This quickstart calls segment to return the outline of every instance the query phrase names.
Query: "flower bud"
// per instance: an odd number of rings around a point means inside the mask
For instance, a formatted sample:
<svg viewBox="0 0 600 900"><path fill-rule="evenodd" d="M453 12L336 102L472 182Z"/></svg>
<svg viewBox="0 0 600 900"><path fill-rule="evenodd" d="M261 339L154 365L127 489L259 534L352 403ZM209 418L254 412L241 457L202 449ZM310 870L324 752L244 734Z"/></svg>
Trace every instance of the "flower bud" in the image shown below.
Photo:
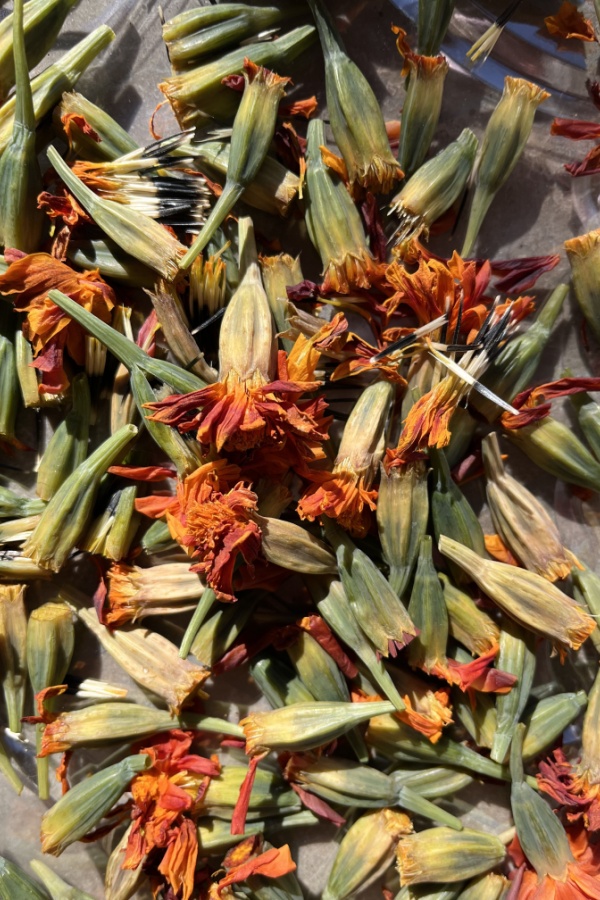
<svg viewBox="0 0 600 900"><path fill-rule="evenodd" d="M399 224L394 234L396 245L422 236L427 238L431 227L446 211L450 209L462 194L466 186L476 155L478 144L477 139L471 130L466 127L456 140L440 151L436 156L419 167L391 202L390 209L399 219Z"/></svg>
<svg viewBox="0 0 600 900"><path fill-rule="evenodd" d="M263 282L273 317L279 334L286 332L289 327L288 315L289 311L289 303L286 289L301 282L303 278L299 257L294 258L286 254L280 254L276 256L261 257L260 261ZM293 345L293 341L286 337L280 337L283 348L289 353Z"/></svg>
<svg viewBox="0 0 600 900"><path fill-rule="evenodd" d="M431 882L457 882L482 874L503 862L506 853L504 845L500 839L493 835L466 829L460 832L441 827L427 830L401 838L397 848L397 860L401 886Z"/></svg>
<svg viewBox="0 0 600 900"><path fill-rule="evenodd" d="M394 711L394 706L390 702L374 702L360 703L326 702L302 703L266 712L254 712L240 722L246 739L246 752L251 755L256 755L272 749L277 750L300 751L309 750L331 742L345 733L354 726L366 722L373 717Z"/></svg>
<svg viewBox="0 0 600 900"><path fill-rule="evenodd" d="M107 625L113 627L119 627L124 624L137 621L148 615L162 615L178 610L177 604L196 602L207 589L196 573L190 571L188 563L170 563L144 568L119 563L112 566L108 571L109 589L104 617ZM189 605L180 608L189 610Z"/></svg>
<svg viewBox="0 0 600 900"><path fill-rule="evenodd" d="M515 429L510 429L505 432L508 439L527 455L534 463L554 477L564 481L595 492L600 491L600 464L591 454L570 428L549 415L534 424Z"/></svg>
<svg viewBox="0 0 600 900"><path fill-rule="evenodd" d="M419 0L418 29L418 45L419 53L431 56L437 54L446 34L455 5L455 0Z"/></svg>
<svg viewBox="0 0 600 900"><path fill-rule="evenodd" d="M496 663L498 668L516 677L517 681L508 694L498 694L496 698L496 730L492 743L490 755L493 760L501 764L506 762L510 745L514 732L529 698L536 667L535 642L533 635L522 628L510 618L505 617L502 623L499 642L499 651Z"/></svg>
<svg viewBox="0 0 600 900"><path fill-rule="evenodd" d="M95 611L81 608L78 612L79 617L96 636L104 648L125 672L144 688L164 700L173 714L179 714L182 707L198 695L207 696L199 689L211 672L208 668L199 666L180 658L177 647L161 635L143 628L133 628L110 630L99 623Z"/></svg>
<svg viewBox="0 0 600 900"><path fill-rule="evenodd" d="M188 269L196 257L204 248L240 198L246 186L254 180L264 161L274 134L279 103L285 92L285 87L289 80L248 60L244 62L245 89L233 125L230 154L227 172L227 179L223 190L194 243L180 261L180 269Z"/></svg>
<svg viewBox="0 0 600 900"><path fill-rule="evenodd" d="M537 106L551 96L547 92L524 79L506 76L503 95L488 121L475 171L475 191L471 207L465 240L460 256L465 258L470 256L481 226L494 197L509 177L520 157L531 132Z"/></svg>
<svg viewBox="0 0 600 900"><path fill-rule="evenodd" d="M337 574L336 559L323 542L316 538L304 528L290 522L275 518L269 518L255 514L253 518L260 527L262 535L261 549L264 556L272 563L288 570L305 574L318 575Z"/></svg>
<svg viewBox="0 0 600 900"><path fill-rule="evenodd" d="M150 765L150 758L146 753L127 757L120 762L96 773L74 786L55 803L43 816L41 827L42 852L58 856L71 844L85 836L115 804L135 776Z"/></svg>
<svg viewBox="0 0 600 900"><path fill-rule="evenodd" d="M358 288L368 288L375 271L375 263L369 248L360 215L342 180L323 161L321 149L325 142L323 120L312 120L308 127L306 184L306 223L310 239L322 260L323 290L347 294Z"/></svg>
<svg viewBox="0 0 600 900"><path fill-rule="evenodd" d="M44 511L37 526L23 548L23 554L44 568L59 571L77 543L89 521L100 485L101 480L109 466L122 457L128 446L137 435L137 427L125 426L107 440L71 473L54 495Z"/></svg>
<svg viewBox="0 0 600 900"><path fill-rule="evenodd" d="M248 47L242 46L209 62L166 79L158 87L168 100L182 129L211 124L213 118L220 122L232 120L238 110L239 96L223 84L223 79L233 74L241 74L248 54ZM315 36L314 26L304 25L282 35L275 40L254 44L252 48L252 60L254 64L271 68L287 65L313 43Z"/></svg>
<svg viewBox="0 0 600 900"><path fill-rule="evenodd" d="M395 847L400 837L412 832L412 823L406 815L386 809L364 813L348 830L341 842L328 879L327 885L322 895L322 900L345 900L357 891L369 885L387 869L393 859Z"/></svg>
<svg viewBox="0 0 600 900"><path fill-rule="evenodd" d="M420 543L426 532L429 513L429 502L427 484L427 468L424 462L418 461L391 468L388 473L382 465L381 478L377 506L377 520L384 559L390 568L389 582L400 598L404 597L419 553Z"/></svg>
<svg viewBox="0 0 600 900"><path fill-rule="evenodd" d="M91 407L91 401L88 381L85 374L81 373L72 378L71 388L72 408L57 428L47 445L39 465L36 490L41 499L49 501L66 479L87 458Z"/></svg>
<svg viewBox="0 0 600 900"><path fill-rule="evenodd" d="M27 686L27 645L26 640L27 620L24 601L25 585L12 584L14 585L0 585L0 676L8 719L8 727L15 734L20 733Z"/></svg>
<svg viewBox="0 0 600 900"><path fill-rule="evenodd" d="M446 651L448 636L448 616L440 582L433 564L432 553L432 538L426 535L421 542L417 567L409 605L409 613L417 628L417 636L410 644L408 653L410 666L423 668L428 674L446 664Z"/></svg>
<svg viewBox="0 0 600 900"><path fill-rule="evenodd" d="M379 102L365 77L353 61L347 56L340 36L336 30L326 4L321 0L308 0L318 31L325 62L326 95L329 118L334 137L346 164L351 187L356 184L374 193L388 193L402 173L400 167L392 155Z"/></svg>
<svg viewBox="0 0 600 900"><path fill-rule="evenodd" d="M61 123L66 133L72 153L80 159L95 161L112 160L139 148L134 139L104 110L79 93L73 91L63 93L59 109ZM83 119L100 138L99 142L89 135L79 125Z"/></svg>
<svg viewBox="0 0 600 900"><path fill-rule="evenodd" d="M552 582L567 578L574 561L573 554L563 547L557 527L540 502L535 496L506 472L500 451L497 434L487 435L482 444L484 467L486 475L486 492L493 525L502 541L524 567Z"/></svg>
<svg viewBox="0 0 600 900"><path fill-rule="evenodd" d="M439 542L440 551L466 570L478 585L505 613L530 630L536 631L549 639L563 656L567 648L578 649L595 628L595 621L589 616L570 598L539 575L502 563L485 560L463 545L442 535Z"/></svg>
<svg viewBox="0 0 600 900"><path fill-rule="evenodd" d="M405 66L408 70L407 90L402 113L398 160L403 171L410 177L418 170L427 155L440 115L444 84L449 68L446 58L441 55L433 57L423 56L410 52L405 55Z"/></svg>

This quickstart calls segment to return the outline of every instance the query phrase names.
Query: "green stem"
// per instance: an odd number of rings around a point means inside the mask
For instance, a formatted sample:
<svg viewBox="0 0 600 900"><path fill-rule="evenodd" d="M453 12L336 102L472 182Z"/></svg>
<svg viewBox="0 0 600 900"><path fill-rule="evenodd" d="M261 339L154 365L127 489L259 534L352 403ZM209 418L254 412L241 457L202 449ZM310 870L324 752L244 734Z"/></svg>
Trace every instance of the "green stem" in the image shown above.
<svg viewBox="0 0 600 900"><path fill-rule="evenodd" d="M222 193L197 237L190 248L180 261L179 268L184 271L188 269L196 258L205 248L243 193L244 189L242 185L227 182L224 187Z"/></svg>
<svg viewBox="0 0 600 900"><path fill-rule="evenodd" d="M31 132L35 131L36 124L26 52L23 22L23 10L24 0L15 0L13 18L13 49L15 69L16 91L15 118L15 126L20 126Z"/></svg>
<svg viewBox="0 0 600 900"><path fill-rule="evenodd" d="M186 659L190 652L193 643L200 628L204 622L216 598L214 591L210 588L206 588L201 597L184 635L180 648L179 655L181 659Z"/></svg>

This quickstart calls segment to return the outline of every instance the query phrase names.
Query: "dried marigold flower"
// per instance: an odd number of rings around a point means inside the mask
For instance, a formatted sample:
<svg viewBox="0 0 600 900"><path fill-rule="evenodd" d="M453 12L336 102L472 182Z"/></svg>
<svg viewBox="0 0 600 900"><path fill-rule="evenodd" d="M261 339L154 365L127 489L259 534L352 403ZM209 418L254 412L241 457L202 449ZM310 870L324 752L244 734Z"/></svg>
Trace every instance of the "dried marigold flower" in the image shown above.
<svg viewBox="0 0 600 900"><path fill-rule="evenodd" d="M6 272L0 276L0 292L12 297L16 310L28 314L23 326L24 336L31 342L36 359L33 365L43 373L42 390L56 393L65 390L69 383L63 367L64 351L81 367L85 361L85 332L79 324L71 319L50 300L48 293L52 288L60 290L104 322L109 322L112 309L116 302L113 290L101 279L97 270L80 273L46 253L35 253L27 255L15 255Z"/></svg>
<svg viewBox="0 0 600 900"><path fill-rule="evenodd" d="M466 829L460 832L444 827L427 830L401 838L397 848L397 862L401 886L431 882L438 883L456 883L483 873L497 866L504 860L506 853L504 845L500 839L492 834Z"/></svg>

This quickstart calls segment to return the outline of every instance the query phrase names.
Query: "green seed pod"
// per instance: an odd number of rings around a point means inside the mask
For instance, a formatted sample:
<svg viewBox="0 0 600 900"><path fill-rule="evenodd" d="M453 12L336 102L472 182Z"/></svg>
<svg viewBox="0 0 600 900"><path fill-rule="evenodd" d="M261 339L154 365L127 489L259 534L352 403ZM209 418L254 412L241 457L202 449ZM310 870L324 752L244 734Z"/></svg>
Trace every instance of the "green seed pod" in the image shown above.
<svg viewBox="0 0 600 900"><path fill-rule="evenodd" d="M180 658L177 646L161 635L144 628L121 628L111 631L99 622L95 611L88 609L79 609L78 614L89 630L93 632L104 648L125 672L144 688L167 703L172 713L179 714L182 707L197 695L204 695L199 689L210 674L209 668L199 666Z"/></svg>
<svg viewBox="0 0 600 900"><path fill-rule="evenodd" d="M23 789L23 784L13 767L9 756L1 738L0 739L0 772L6 779L16 793L20 795Z"/></svg>
<svg viewBox="0 0 600 900"><path fill-rule="evenodd" d="M588 610L591 616L597 621L600 616L600 576L586 567L582 569L575 567L571 570L571 575L573 582L573 595L575 600ZM600 652L600 630L597 624L596 627L591 633L590 637L597 651Z"/></svg>
<svg viewBox="0 0 600 900"><path fill-rule="evenodd" d="M105 900L130 900L142 886L145 879L143 867L148 856L143 855L141 864L135 869L123 869L122 865L125 855L133 822L126 830L114 848L108 859L105 874Z"/></svg>
<svg viewBox="0 0 600 900"><path fill-rule="evenodd" d="M71 149L79 159L91 161L111 161L138 148L137 143L107 112L78 92L64 92L58 111L62 124L68 132ZM84 132L77 124L81 116L100 138L99 142Z"/></svg>
<svg viewBox="0 0 600 900"><path fill-rule="evenodd" d="M447 612L442 589L432 558L432 538L426 535L421 542L417 567L409 605L409 613L418 630L417 636L409 645L408 656L410 665L424 669L428 674L446 666L447 662L446 652L449 626Z"/></svg>
<svg viewBox="0 0 600 900"><path fill-rule="evenodd" d="M64 91L72 89L80 77L103 49L111 43L115 36L114 32L107 25L101 25L77 44L55 63L45 69L31 81L32 98L36 123L59 102ZM16 97L12 96L0 109L0 155L4 152L10 142L16 114Z"/></svg>
<svg viewBox="0 0 600 900"><path fill-rule="evenodd" d="M352 611L352 607L345 593L341 582L334 580L327 582L314 578L308 579L308 585L320 613L335 634L349 647L353 650L366 667L370 675L384 696L388 698L400 712L404 709L405 705L389 674L385 669L380 656L362 630Z"/></svg>
<svg viewBox="0 0 600 900"><path fill-rule="evenodd" d="M280 776L257 767L249 802L249 810L260 812L262 817L273 812L280 814L285 810L298 809L299 804L297 796L286 784ZM238 801L241 787L247 773L246 766L227 765L223 767L219 776L211 779L207 789L198 805L198 809L233 809Z"/></svg>
<svg viewBox="0 0 600 900"><path fill-rule="evenodd" d="M191 644L190 652L199 662L206 666L211 667L219 660L235 641L247 623L259 599L258 594L253 597L246 596L242 604L233 606L226 604L219 604L215 613L201 624Z"/></svg>
<svg viewBox="0 0 600 900"><path fill-rule="evenodd" d="M33 690L36 694L48 687L62 684L70 664L74 647L74 632L72 611L66 603L50 602L32 611L28 621L26 638L28 671ZM41 799L49 799L48 760L37 758L38 782L38 794ZM41 747L44 725L39 723L36 727L36 741L38 753ZM52 710L52 698L46 700L46 707Z"/></svg>
<svg viewBox="0 0 600 900"><path fill-rule="evenodd" d="M437 54L446 34L455 5L455 0L419 0L418 29L418 45L419 53L429 56Z"/></svg>
<svg viewBox="0 0 600 900"><path fill-rule="evenodd" d="M336 559L325 544L305 529L293 523L276 518L265 517L255 514L253 518L260 527L262 536L261 550L266 559L272 563L288 570L309 575L324 575L337 573Z"/></svg>
<svg viewBox="0 0 600 900"><path fill-rule="evenodd" d="M479 608L470 596L452 584L445 574L438 574L442 583L444 598L448 615L449 631L450 636L457 640L475 656L482 656L489 652L499 644L500 630L490 616ZM504 666L499 666L503 671L507 671Z"/></svg>
<svg viewBox="0 0 600 900"><path fill-rule="evenodd" d="M452 692L453 709L460 722L478 747L489 749L491 747L496 729L496 711L493 694L478 692L474 703L461 691L455 688ZM471 657L464 653L466 663L471 661Z"/></svg>
<svg viewBox="0 0 600 900"><path fill-rule="evenodd" d="M379 102L365 77L353 61L347 56L340 36L335 27L326 3L321 0L308 0L318 31L325 63L326 96L329 118L334 137L346 164L351 186L356 184L374 193L388 193L402 173L400 167L392 155Z"/></svg>
<svg viewBox="0 0 600 900"><path fill-rule="evenodd" d="M327 884L322 896L322 900L344 900L373 882L388 868L393 859L396 845L400 837L413 830L409 817L386 808L366 813L356 820L346 833L339 846Z"/></svg>
<svg viewBox="0 0 600 900"><path fill-rule="evenodd" d="M297 8L260 7L237 3L230 3L217 7L200 7L184 11L163 24L162 33L171 65L176 69L182 69L212 54L219 52L232 45L242 43L244 39L269 29L297 12Z"/></svg>
<svg viewBox="0 0 600 900"><path fill-rule="evenodd" d="M15 430L20 396L18 374L16 364L15 350L12 341L0 333L0 446L22 447L16 436Z"/></svg>
<svg viewBox="0 0 600 900"><path fill-rule="evenodd" d="M214 383L217 379L217 373L206 361L189 329L177 291L174 286L161 279L154 290L149 295L167 343L176 360L182 368L192 372L207 383Z"/></svg>
<svg viewBox="0 0 600 900"><path fill-rule="evenodd" d="M397 847L397 860L401 886L431 882L459 882L486 872L503 862L506 854L505 846L499 838L491 834L465 829L461 833L448 828L434 828L402 838Z"/></svg>
<svg viewBox="0 0 600 900"><path fill-rule="evenodd" d="M50 147L48 151L48 159L69 190L83 206L97 225L118 245L144 264L169 280L173 280L178 273L178 264L185 254L185 247L163 227L159 223L128 205L100 198L76 176L61 158L55 148Z"/></svg>
<svg viewBox="0 0 600 900"><path fill-rule="evenodd" d="M252 63L245 70L245 88L233 125L226 183L220 196L194 243L180 261L180 268L184 270L190 267L195 258L206 246L241 196L244 190L256 177L265 159L274 134L279 103L283 96L288 79L280 77L273 72Z"/></svg>
<svg viewBox="0 0 600 900"><path fill-rule="evenodd" d="M404 605L381 572L364 552L356 547L340 528L326 519L325 532L330 542L336 551L340 576L353 613L361 629L379 653L386 657L392 652L394 647L402 648L415 638L418 629Z"/></svg>
<svg viewBox="0 0 600 900"><path fill-rule="evenodd" d="M41 826L42 852L58 856L71 844L85 836L115 804L135 776L149 766L151 759L146 753L127 757L120 762L94 774L75 785L54 804L43 816Z"/></svg>
<svg viewBox="0 0 600 900"><path fill-rule="evenodd" d="M275 657L260 656L250 663L250 674L273 709L297 703L305 703L316 699L298 676L294 674L293 669Z"/></svg>
<svg viewBox="0 0 600 900"><path fill-rule="evenodd" d="M507 438L527 455L536 465L556 478L596 492L600 491L600 464L591 454L570 428L549 415L534 424L505 431Z"/></svg>
<svg viewBox="0 0 600 900"><path fill-rule="evenodd" d="M526 729L523 741L522 754L525 760L531 759L553 744L563 732L580 714L587 704L587 696L583 690L576 693L570 692L555 695L539 701L533 712L525 718L524 722Z"/></svg>
<svg viewBox="0 0 600 900"><path fill-rule="evenodd" d="M241 722L246 740L246 752L250 755L259 754L269 749L297 752L313 749L340 737L356 725L366 722L374 716L394 711L394 705L386 701L374 701L365 703L322 702L302 703L266 712L253 712Z"/></svg>
<svg viewBox="0 0 600 900"><path fill-rule="evenodd" d="M154 286L156 276L153 271L126 253L114 242L107 238L102 239L80 239L70 241L67 250L67 258L78 267L85 270L98 270L103 278L109 278L129 286L149 289Z"/></svg>
<svg viewBox="0 0 600 900"><path fill-rule="evenodd" d="M472 131L466 127L456 140L443 149L433 158L419 167L391 202L390 209L399 219L399 224L394 234L396 245L422 235L427 238L431 227L446 211L450 209L462 194L465 188L474 163L478 145L477 139Z"/></svg>
<svg viewBox="0 0 600 900"><path fill-rule="evenodd" d="M600 460L600 405L593 400L588 393L584 392L570 396L571 402L577 411L577 418L582 431L589 446L596 460Z"/></svg>
<svg viewBox="0 0 600 900"><path fill-rule="evenodd" d="M233 74L242 74L245 60L248 56L248 46L242 46L209 62L168 78L158 86L168 100L182 129L211 124L213 118L220 122L227 122L234 118L239 106L239 96L223 84L223 79ZM297 28L281 36L277 40L253 44L251 57L254 64L272 69L288 65L314 42L315 36L315 27L306 25Z"/></svg>
<svg viewBox="0 0 600 900"><path fill-rule="evenodd" d="M231 835L231 822L226 820L202 818L198 820L198 842L201 849L207 854L220 853L235 845L248 836L262 833L279 837L281 831L293 830L297 828L317 824L321 821L306 809L300 812L290 812L280 815L269 816L262 819L248 819L244 832L237 835ZM110 896L106 900L126 900L126 897Z"/></svg>
<svg viewBox="0 0 600 900"><path fill-rule="evenodd" d="M425 798L430 799L453 795L473 782L473 777L465 773L439 767L412 769L396 769L390 774L396 783L410 788Z"/></svg>
<svg viewBox="0 0 600 900"><path fill-rule="evenodd" d="M482 590L507 614L528 629L546 636L562 653L568 648L578 649L595 628L595 621L589 616L569 597L539 575L504 563L485 560L463 545L442 535L439 542L440 551L465 569Z"/></svg>
<svg viewBox="0 0 600 900"><path fill-rule="evenodd" d="M575 295L586 321L592 330L596 338L600 340L599 308L598 304L599 294L599 278L598 261L600 257L600 230L595 230L579 237L573 238L565 242L565 247L570 264Z"/></svg>
<svg viewBox="0 0 600 900"><path fill-rule="evenodd" d="M326 165L322 157L321 147L325 145L324 126L323 121L314 119L309 123L307 135L306 205L306 223L310 240L321 257L324 286L338 293L349 293L356 288L368 288L375 269L375 263L369 248L360 214L341 178Z"/></svg>
<svg viewBox="0 0 600 900"><path fill-rule="evenodd" d="M437 542L444 535L465 545L480 556L485 556L485 543L482 529L477 516L466 498L452 477L446 457L443 450L430 449L430 458L433 468L434 484L431 495L431 510L435 537ZM469 580L460 568L449 563L455 581L460 584Z"/></svg>
<svg viewBox="0 0 600 900"><path fill-rule="evenodd" d="M280 255L260 258L261 268L263 282L277 330L280 335L286 332L289 327L288 315L289 305L286 288L300 283L303 279L299 257L294 258L285 253ZM281 344L288 353L293 345L293 341L285 337L280 337Z"/></svg>
<svg viewBox="0 0 600 900"><path fill-rule="evenodd" d="M459 900L501 900L508 888L510 883L507 878L502 875L494 873L489 873L473 880L462 890L458 896Z"/></svg>
<svg viewBox="0 0 600 900"><path fill-rule="evenodd" d="M68 477L87 458L91 408L91 399L88 381L84 372L73 377L71 385L72 408L56 429L45 450L39 465L36 490L41 499L49 501Z"/></svg>
<svg viewBox="0 0 600 900"><path fill-rule="evenodd" d="M372 745L383 755L390 760L403 763L425 762L431 765L465 769L469 772L500 780L510 780L508 770L464 745L443 737L434 745L425 737L416 732L409 726L390 716L378 716L370 722L366 737L368 744Z"/></svg>
<svg viewBox="0 0 600 900"><path fill-rule="evenodd" d="M441 109L445 79L449 69L448 62L443 55L432 57L409 53L405 56L405 63L409 70L406 94L402 114L398 160L406 176L413 176L417 171L425 159L438 123Z"/></svg>
<svg viewBox="0 0 600 900"><path fill-rule="evenodd" d="M499 651L496 663L497 668L515 676L517 680L508 694L498 694L496 698L496 709L497 715L496 730L492 743L490 755L493 760L501 764L506 762L514 731L520 719L529 697L536 667L535 643L534 636L506 616L502 623L499 642Z"/></svg>
<svg viewBox="0 0 600 900"><path fill-rule="evenodd" d="M506 76L503 95L488 121L475 171L475 191L471 207L465 240L460 256L465 258L470 256L482 224L493 199L511 174L523 151L532 129L536 108L550 96L547 92L524 79Z"/></svg>
<svg viewBox="0 0 600 900"><path fill-rule="evenodd" d="M422 538L425 536L429 514L429 502L427 484L427 468L423 462L416 462L390 469L388 474L382 466L377 508L377 520L384 559L390 568L389 582L400 598L404 598L417 559Z"/></svg>
<svg viewBox="0 0 600 900"><path fill-rule="evenodd" d="M493 525L502 541L525 568L553 582L567 578L575 558L562 544L557 527L540 501L529 491L506 472L500 451L497 434L489 434L482 443L484 467L486 475L486 492Z"/></svg>
<svg viewBox="0 0 600 900"><path fill-rule="evenodd" d="M5 858L0 856L0 900L48 900L48 894L35 882L18 866Z"/></svg>
<svg viewBox="0 0 600 900"><path fill-rule="evenodd" d="M27 644L26 640L27 620L24 601L25 585L12 584L14 585L0 585L0 676L8 719L8 727L15 735L21 732L21 719L23 715L27 685Z"/></svg>
<svg viewBox="0 0 600 900"><path fill-rule="evenodd" d="M558 817L540 795L524 781L523 770L522 749L525 726L519 725L516 730L511 749L511 807L518 838L524 853L540 879L549 876L565 882L569 863L573 862L573 858L565 831Z"/></svg>
<svg viewBox="0 0 600 900"><path fill-rule="evenodd" d="M137 434L135 426L128 425L110 437L69 475L47 505L34 531L24 546L22 553L44 568L58 572L77 544L89 521L102 478L109 467L122 457Z"/></svg>
<svg viewBox="0 0 600 900"><path fill-rule="evenodd" d="M30 254L39 249L45 220L44 212L37 207L37 198L42 189L42 180L36 150L36 121L30 84L24 32L24 0L15 0L13 16L13 48L16 86L14 119L11 138L0 157L0 195L3 199L0 217L0 242L7 248L14 248Z"/></svg>

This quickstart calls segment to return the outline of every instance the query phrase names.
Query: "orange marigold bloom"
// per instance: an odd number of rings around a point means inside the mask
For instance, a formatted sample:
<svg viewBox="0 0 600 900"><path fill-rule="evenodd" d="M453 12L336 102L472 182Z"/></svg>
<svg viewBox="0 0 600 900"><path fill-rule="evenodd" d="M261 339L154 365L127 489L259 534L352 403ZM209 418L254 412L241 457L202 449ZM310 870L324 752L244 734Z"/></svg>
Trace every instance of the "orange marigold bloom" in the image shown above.
<svg viewBox="0 0 600 900"><path fill-rule="evenodd" d="M585 19L576 6L567 0L562 4L557 14L545 18L545 24L549 33L558 37L566 39L574 38L587 42L592 42L597 40L592 23L589 19Z"/></svg>
<svg viewBox="0 0 600 900"><path fill-rule="evenodd" d="M242 841L228 853L223 861L223 868L227 873L218 883L211 896L220 897L224 889L231 885L245 881L253 875L271 878L278 878L296 870L296 864L292 859L289 846L285 845L279 848L271 848L262 853L263 839L262 835L254 835Z"/></svg>
<svg viewBox="0 0 600 900"><path fill-rule="evenodd" d="M475 262L464 262L455 250L451 260L445 261L420 255L417 270L411 273L402 263L394 262L387 268L387 281L395 289L395 293L385 301L386 312L389 318L402 306L409 307L417 318L419 325L425 325L447 312L449 316L449 333L453 332L458 321L459 311L462 305L461 332L469 336L478 331L488 313L491 300L485 296L492 272L489 261L480 266Z"/></svg>
<svg viewBox="0 0 600 900"><path fill-rule="evenodd" d="M176 497L144 498L136 503L136 509L156 517L165 516L171 535L196 562L190 571L202 573L221 601L234 601L232 581L235 566L240 555L249 566L260 556L261 530L251 516L257 508L257 496L242 482L234 482L240 470L223 460L205 464L178 483Z"/></svg>
<svg viewBox="0 0 600 900"><path fill-rule="evenodd" d="M564 878L554 878L550 874L540 877L534 869L530 868L517 839L514 839L509 848L509 852L514 861L522 866L514 880L507 896L507 900L600 900L600 844L590 844L584 828L566 828L569 846L574 861L567 863Z"/></svg>
<svg viewBox="0 0 600 900"><path fill-rule="evenodd" d="M248 380L241 379L235 372L229 372L223 380L198 391L183 395L174 395L147 406L154 411L151 419L176 427L183 433L196 430L197 440L205 446L214 445L219 452L246 451L265 445L282 449L289 442L307 458L313 459L315 448L327 438L327 430L330 420L322 417L327 404L321 399L303 401L299 399L302 394L317 389L319 382L291 382L279 380L269 383L257 372Z"/></svg>
<svg viewBox="0 0 600 900"><path fill-rule="evenodd" d="M298 504L298 512L301 518L312 521L321 516L325 515L336 520L344 528L359 537L364 537L368 532L371 521L371 514L376 508L377 489L369 489L373 478L369 473L360 475L352 468L344 469L343 464L334 468L332 473L311 473L311 479L318 482L309 487Z"/></svg>
<svg viewBox="0 0 600 900"><path fill-rule="evenodd" d="M217 761L189 753L193 735L179 730L174 730L156 738L152 745L139 751L151 757L152 765L132 780L131 791L133 797L132 824L122 869L137 869L146 854L155 849L167 850L157 870L166 878L175 895L184 900L190 900L194 887L194 875L198 853L197 830L190 816L204 794L212 777L218 777L220 769Z"/></svg>
<svg viewBox="0 0 600 900"><path fill-rule="evenodd" d="M416 453L429 447L443 448L449 444L451 438L450 421L460 401L470 388L454 374L448 374L437 385L421 397L411 408L407 416L397 447L386 451L385 464L386 470L410 460Z"/></svg>
<svg viewBox="0 0 600 900"><path fill-rule="evenodd" d="M582 770L582 766L574 766L567 759L562 749L556 749L549 760L540 763L537 778L540 789L549 795L565 808L567 821L572 822L582 821L586 829L591 832L600 832L600 781L595 783L591 780L593 776L589 770Z"/></svg>
<svg viewBox="0 0 600 900"><path fill-rule="evenodd" d="M63 368L63 357L65 349L77 364L82 365L85 361L85 331L48 298L48 291L55 288L67 295L104 322L110 322L110 313L116 301L113 291L101 278L97 270L80 273L46 253L37 253L26 255L17 255L17 251L11 251L9 268L0 278L0 293L14 295L14 304L16 309L27 314L27 318L23 325L23 333L32 344L35 357L34 366L43 372L43 391L57 393L68 387L68 380Z"/></svg>

